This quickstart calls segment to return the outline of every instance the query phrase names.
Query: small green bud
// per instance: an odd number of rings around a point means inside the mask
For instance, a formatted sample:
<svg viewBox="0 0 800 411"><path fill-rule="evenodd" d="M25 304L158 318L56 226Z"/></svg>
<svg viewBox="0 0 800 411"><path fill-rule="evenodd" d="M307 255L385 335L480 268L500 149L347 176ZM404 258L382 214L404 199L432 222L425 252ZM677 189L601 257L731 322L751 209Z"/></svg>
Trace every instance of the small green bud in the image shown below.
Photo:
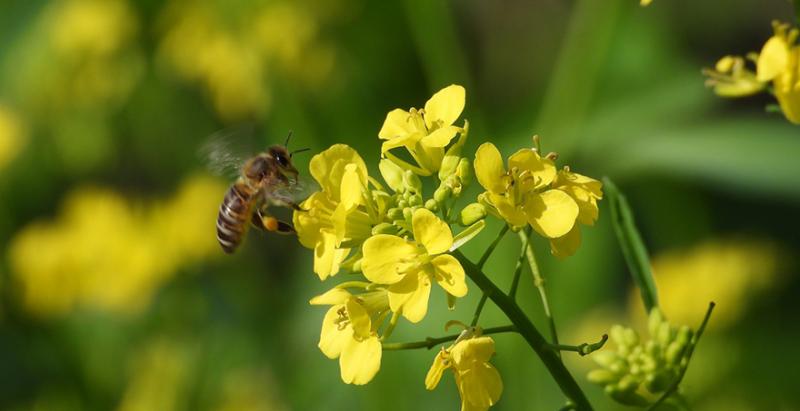
<svg viewBox="0 0 800 411"><path fill-rule="evenodd" d="M668 370L664 370L657 373L651 375L647 377L645 381L645 385L648 391L652 393L656 393L661 392L667 389L672 381L674 380L675 374Z"/></svg>
<svg viewBox="0 0 800 411"><path fill-rule="evenodd" d="M352 272L361 272L361 265L363 258L361 258L359 259L353 263L352 268Z"/></svg>
<svg viewBox="0 0 800 411"><path fill-rule="evenodd" d="M403 209L401 208L390 208L387 212L387 216L392 220L399 220L404 218Z"/></svg>
<svg viewBox="0 0 800 411"><path fill-rule="evenodd" d="M631 391L635 390L638 386L638 381L634 376L630 375L625 375L616 383L617 390L622 391Z"/></svg>
<svg viewBox="0 0 800 411"><path fill-rule="evenodd" d="M397 232L397 228L393 224L384 222L377 225L373 227L371 232L373 235L380 234L394 234Z"/></svg>
<svg viewBox="0 0 800 411"><path fill-rule="evenodd" d="M667 346L672 340L674 336L673 331L668 322L662 322L659 327L656 336L657 341L663 346Z"/></svg>
<svg viewBox="0 0 800 411"><path fill-rule="evenodd" d="M472 203L463 208L460 213L460 224L464 226L469 226L478 221L486 217L487 213L486 207L479 203Z"/></svg>
<svg viewBox="0 0 800 411"><path fill-rule="evenodd" d="M428 199L425 203L425 208L431 211L438 211L439 207L438 203L433 199Z"/></svg>
<svg viewBox="0 0 800 411"><path fill-rule="evenodd" d="M472 175L472 167L469 159L465 158L461 158L458 164L456 171L456 176L461 180L461 184L465 185L469 185L471 183Z"/></svg>
<svg viewBox="0 0 800 411"><path fill-rule="evenodd" d="M604 384L615 383L619 378L613 373L604 369L597 369L589 372L587 378L591 383L606 385Z"/></svg>
<svg viewBox="0 0 800 411"><path fill-rule="evenodd" d="M406 199L402 199L398 201L397 206L402 209L406 208L409 206L408 201L404 200Z"/></svg>
<svg viewBox="0 0 800 411"><path fill-rule="evenodd" d="M410 222L411 220L412 222L413 213L413 209L411 208L404 208L402 212L405 220Z"/></svg>
<svg viewBox="0 0 800 411"><path fill-rule="evenodd" d="M418 176L411 171L410 170L406 170L403 176L403 182L406 187L412 191L417 193L421 192L422 188L422 184Z"/></svg>
<svg viewBox="0 0 800 411"><path fill-rule="evenodd" d="M413 207L422 206L423 202L421 195L417 194L413 194L415 195L410 196L408 200L409 205Z"/></svg>
<svg viewBox="0 0 800 411"><path fill-rule="evenodd" d="M611 351L600 351L592 355L592 359L600 366L606 368L610 367L614 363L620 359L615 352Z"/></svg>
<svg viewBox="0 0 800 411"><path fill-rule="evenodd" d="M631 347L639 345L639 336L637 332L632 329L628 328L624 330L623 338L625 345Z"/></svg>
<svg viewBox="0 0 800 411"><path fill-rule="evenodd" d="M441 204L448 200L451 194L451 191L449 187L443 186L439 186L434 193L434 198L437 202Z"/></svg>
<svg viewBox="0 0 800 411"><path fill-rule="evenodd" d="M684 352L687 347L687 344L682 344L676 340L669 344L665 352L665 359L668 364L673 365L678 365L682 357Z"/></svg>
<svg viewBox="0 0 800 411"><path fill-rule="evenodd" d="M627 367L625 362L621 360L618 360L609 365L608 369L612 372L616 374L622 374L627 373Z"/></svg>
<svg viewBox="0 0 800 411"><path fill-rule="evenodd" d="M662 314L658 308L653 308L650 313L648 320L648 330L651 336L657 335L658 330L661 324L665 321Z"/></svg>
<svg viewBox="0 0 800 411"><path fill-rule="evenodd" d="M610 330L609 333L611 340L619 347L626 346L625 342L624 333L625 328L620 325L613 325Z"/></svg>
<svg viewBox="0 0 800 411"><path fill-rule="evenodd" d="M693 336L693 332L690 327L683 325L678 331L675 340L681 344L686 345L690 342Z"/></svg>

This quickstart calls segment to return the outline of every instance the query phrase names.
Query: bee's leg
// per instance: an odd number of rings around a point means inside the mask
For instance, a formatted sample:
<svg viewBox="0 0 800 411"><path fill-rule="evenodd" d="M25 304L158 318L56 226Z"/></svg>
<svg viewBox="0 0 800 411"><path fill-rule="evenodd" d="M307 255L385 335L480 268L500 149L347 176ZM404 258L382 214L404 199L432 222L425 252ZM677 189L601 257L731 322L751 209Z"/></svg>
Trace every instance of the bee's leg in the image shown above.
<svg viewBox="0 0 800 411"><path fill-rule="evenodd" d="M295 231L291 224L287 223L267 214L264 210L259 210L252 214L252 224L260 229L271 232L276 232L280 234L295 234Z"/></svg>

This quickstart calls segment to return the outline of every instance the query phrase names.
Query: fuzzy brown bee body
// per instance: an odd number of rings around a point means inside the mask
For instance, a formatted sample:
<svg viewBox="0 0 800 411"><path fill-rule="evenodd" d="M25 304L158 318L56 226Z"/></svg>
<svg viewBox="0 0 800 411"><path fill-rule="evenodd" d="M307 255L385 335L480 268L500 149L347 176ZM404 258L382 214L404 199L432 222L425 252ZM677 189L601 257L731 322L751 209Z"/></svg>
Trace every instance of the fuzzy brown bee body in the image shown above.
<svg viewBox="0 0 800 411"><path fill-rule="evenodd" d="M291 163L291 155L284 146L272 146L267 151L247 160L241 169L241 176L227 191L220 206L216 224L217 240L225 253L233 253L241 243L251 223L260 229L286 234L294 233L292 226L266 214L266 207L272 205L284 206L299 209L295 199L290 194L297 190L292 190L297 183L298 172Z"/></svg>

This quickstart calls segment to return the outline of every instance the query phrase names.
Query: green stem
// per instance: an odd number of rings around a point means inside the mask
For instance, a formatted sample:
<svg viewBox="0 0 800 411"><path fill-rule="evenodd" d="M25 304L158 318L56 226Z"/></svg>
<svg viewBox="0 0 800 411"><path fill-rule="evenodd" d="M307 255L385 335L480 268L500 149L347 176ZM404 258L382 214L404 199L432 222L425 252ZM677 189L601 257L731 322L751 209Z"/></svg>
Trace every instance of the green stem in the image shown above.
<svg viewBox="0 0 800 411"><path fill-rule="evenodd" d="M523 244L519 257L516 264L513 278L509 293L510 297L515 300L521 274L523 266L523 263L526 257L526 251L529 245L530 236L528 236L526 240Z"/></svg>
<svg viewBox="0 0 800 411"><path fill-rule="evenodd" d="M561 351L569 351L578 353L580 356L584 356L598 350L603 347L608 339L608 335L604 334L599 342L593 343L585 343L575 346L572 345L554 344L549 345L554 349Z"/></svg>
<svg viewBox="0 0 800 411"><path fill-rule="evenodd" d="M477 265L479 269L483 269L482 268L488 260L492 253L509 229L509 225L504 225L500 231L495 239L486 250L480 259ZM478 322L483 308L488 297L484 291L476 308L471 324L472 327L476 326Z"/></svg>
<svg viewBox="0 0 800 411"><path fill-rule="evenodd" d="M440 344L447 342L456 340L461 334L460 333L436 338L429 337L422 341L402 343L395 343L383 344L382 348L385 351L400 350L417 349L422 348L430 349ZM515 325L505 325L507 326L493 327L482 330L481 335L487 335L500 333L513 332L517 331Z"/></svg>
<svg viewBox="0 0 800 411"><path fill-rule="evenodd" d="M677 392L679 385L684 377L688 368L689 363L694 350L702 335L709 320L716 303L712 301L709 305L702 322L696 334L694 335L686 353L685 364L681 369L677 378L669 388L659 399L648 408L648 411L654 410L668 398L672 395Z"/></svg>
<svg viewBox="0 0 800 411"><path fill-rule="evenodd" d="M551 335L551 344L558 344L558 338L554 318L551 311L545 288L545 280L541 274L533 252L532 246L530 243L531 228L527 228L526 230L520 230L518 234L523 243L527 244L525 251L527 258L533 277L534 284L538 291L541 299L545 315L547 317ZM560 353L556 353L560 356Z"/></svg>
<svg viewBox="0 0 800 411"><path fill-rule="evenodd" d="M592 410L590 403L574 378L566 368L559 357L514 300L504 293L471 261L459 251L454 251L453 255L458 259L467 274L476 285L483 290L504 313L538 356L550 373L566 397L573 403L578 411Z"/></svg>
<svg viewBox="0 0 800 411"><path fill-rule="evenodd" d="M611 209L613 226L625 259L634 281L639 289L647 314L659 306L656 285L651 270L650 262L647 250L634 222L633 215L625 197L607 176L603 179L604 187Z"/></svg>

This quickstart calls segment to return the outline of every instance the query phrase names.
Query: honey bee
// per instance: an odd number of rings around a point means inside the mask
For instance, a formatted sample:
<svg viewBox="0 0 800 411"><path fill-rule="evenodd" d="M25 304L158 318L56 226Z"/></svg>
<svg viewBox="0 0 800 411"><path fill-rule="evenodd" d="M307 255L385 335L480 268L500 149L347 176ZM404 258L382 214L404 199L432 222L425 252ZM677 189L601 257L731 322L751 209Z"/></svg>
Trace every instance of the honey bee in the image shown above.
<svg viewBox="0 0 800 411"><path fill-rule="evenodd" d="M295 234L293 226L268 214L267 209L270 206L288 207L303 211L298 202L304 191L303 184L298 177L299 173L292 163L292 155L307 149L289 152L287 148L291 132L283 145L273 145L263 152L246 160L239 170L239 176L227 191L220 206L216 223L217 239L224 252L233 253L243 240L250 224L262 230L284 234ZM220 156L219 152L213 155Z"/></svg>

